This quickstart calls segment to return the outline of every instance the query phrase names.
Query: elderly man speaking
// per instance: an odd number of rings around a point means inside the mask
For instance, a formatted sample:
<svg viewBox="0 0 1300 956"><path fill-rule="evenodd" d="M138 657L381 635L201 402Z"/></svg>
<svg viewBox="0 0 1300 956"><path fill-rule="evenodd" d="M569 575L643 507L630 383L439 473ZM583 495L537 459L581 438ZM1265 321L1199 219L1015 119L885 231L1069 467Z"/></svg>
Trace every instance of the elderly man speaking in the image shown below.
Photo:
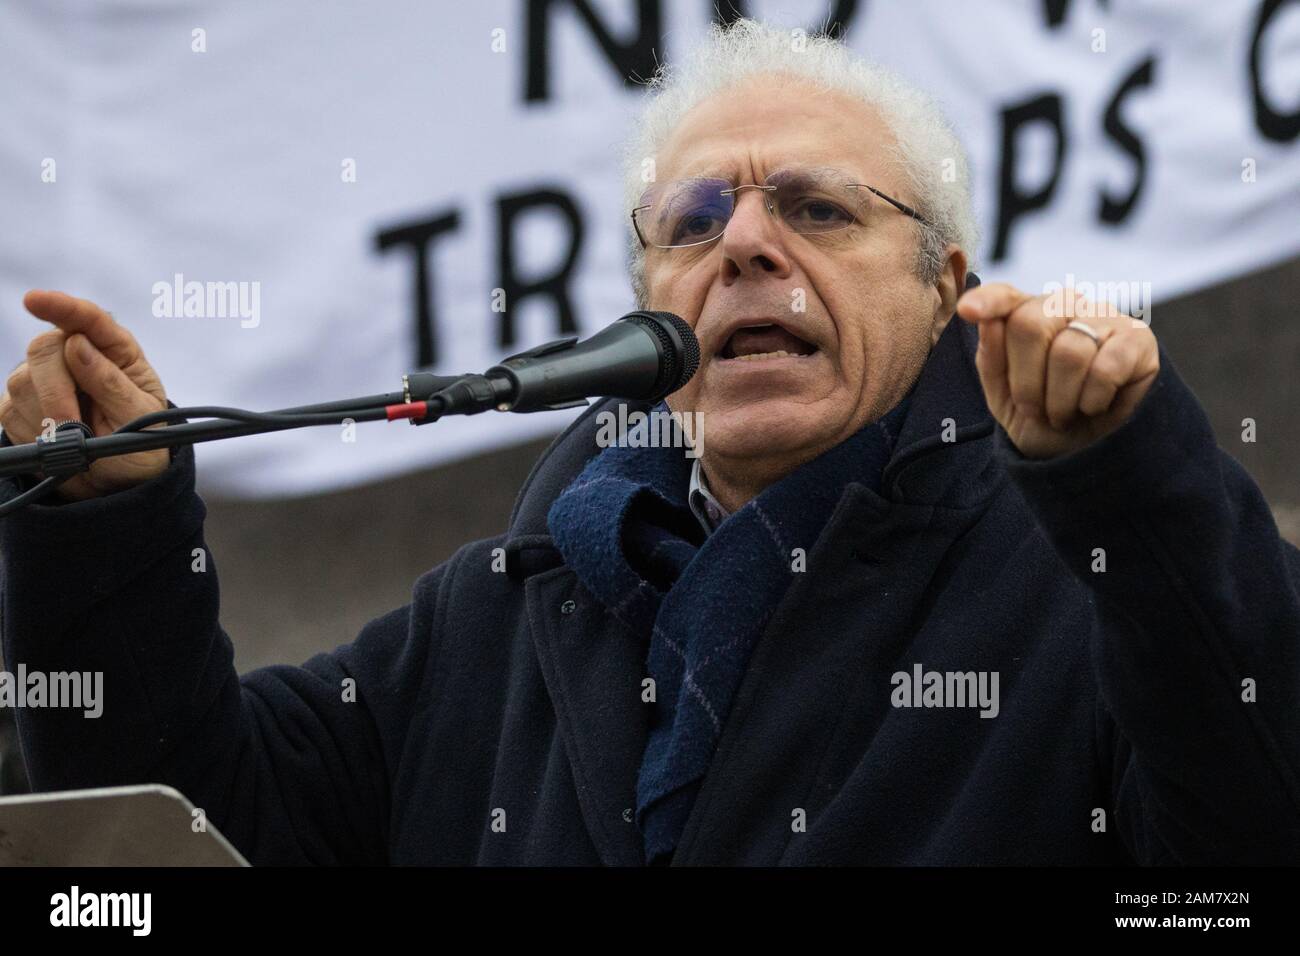
<svg viewBox="0 0 1300 956"><path fill-rule="evenodd" d="M1300 856L1300 554L1281 540L1256 484L1216 446L1204 414L1144 324L1101 307L977 283L970 274L975 237L963 150L929 99L823 37L792 45L788 34L742 20L657 81L626 161L632 277L640 305L682 315L700 339L700 371L667 405L701 417L701 456L637 441L597 442L597 408L570 427L534 466L502 536L469 544L416 582L411 604L370 622L354 643L306 662L237 675L219 618L216 570L193 571L205 520L190 449L98 461L51 502L0 521L6 565L3 624L5 661L32 669L104 672L103 717L28 708L17 715L31 780L38 790L156 781L180 788L254 863L691 864L1295 863ZM43 419L83 418L100 434L167 404L162 386L130 334L94 304L55 292L30 292L26 308L56 328L35 337L0 406L0 422L13 442L33 440Z"/></svg>

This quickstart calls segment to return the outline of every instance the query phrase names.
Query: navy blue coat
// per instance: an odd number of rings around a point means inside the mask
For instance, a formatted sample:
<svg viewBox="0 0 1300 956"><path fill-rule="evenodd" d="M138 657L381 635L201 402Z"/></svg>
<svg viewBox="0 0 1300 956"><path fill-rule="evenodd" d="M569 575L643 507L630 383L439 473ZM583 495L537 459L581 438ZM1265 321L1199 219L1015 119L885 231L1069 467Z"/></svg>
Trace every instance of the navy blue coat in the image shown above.
<svg viewBox="0 0 1300 956"><path fill-rule="evenodd" d="M1255 483L1215 444L1205 416L1168 361L1132 419L1093 447L1050 462L1023 461L989 417L973 364L974 331L954 319L930 356L879 493L851 484L755 649L673 864L1300 863L1300 553L1282 541ZM237 677L219 620L216 560L194 573L192 549L206 548L192 452L181 450L161 477L102 500L32 507L4 520L3 640L8 669L104 671L105 707L98 721L63 711L24 709L17 717L32 784L41 790L154 781L179 787L254 863L641 864L641 843L630 813L651 705L641 702L646 651L585 591L552 546L545 520L551 501L598 449L590 412L559 437L526 480L504 535L471 543L416 581L411 604L372 621L352 644L296 667L276 666ZM894 706L894 673L923 670L999 673L1000 711Z"/></svg>

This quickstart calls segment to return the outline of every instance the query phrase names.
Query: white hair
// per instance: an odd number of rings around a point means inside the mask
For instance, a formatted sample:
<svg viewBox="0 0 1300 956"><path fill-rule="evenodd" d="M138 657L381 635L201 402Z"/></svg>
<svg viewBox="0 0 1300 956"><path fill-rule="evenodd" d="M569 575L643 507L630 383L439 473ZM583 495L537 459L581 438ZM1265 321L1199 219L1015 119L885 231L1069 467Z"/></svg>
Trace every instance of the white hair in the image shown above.
<svg viewBox="0 0 1300 956"><path fill-rule="evenodd" d="M711 96L753 78L769 75L791 75L809 82L821 91L845 93L873 107L896 139L887 156L903 173L911 193L910 203L929 225L913 220L919 232L917 273L926 283L936 281L944 265L946 244L955 243L967 256L969 269L974 270L978 234L972 208L967 157L955 132L933 99L892 73L855 55L840 41L824 35L806 36L800 31L783 30L748 19L739 19L729 26L714 25L707 38L675 66L662 65L649 83L649 95L624 154L625 210L633 209L648 184L643 177L647 159L652 159L687 113ZM639 307L648 305L644 274L645 254L629 222L631 280Z"/></svg>

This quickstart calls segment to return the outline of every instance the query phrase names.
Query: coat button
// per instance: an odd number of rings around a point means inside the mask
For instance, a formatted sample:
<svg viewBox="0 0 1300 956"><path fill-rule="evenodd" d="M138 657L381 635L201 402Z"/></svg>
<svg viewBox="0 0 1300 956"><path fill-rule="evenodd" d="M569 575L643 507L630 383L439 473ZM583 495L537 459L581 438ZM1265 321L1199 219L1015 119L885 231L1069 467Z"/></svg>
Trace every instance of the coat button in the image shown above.
<svg viewBox="0 0 1300 956"><path fill-rule="evenodd" d="M560 607L561 613L566 615L571 614L576 610L576 602L570 599L563 602Z"/></svg>
<svg viewBox="0 0 1300 956"><path fill-rule="evenodd" d="M629 823L633 822L633 812L632 808L625 808L622 812L622 817L624 821Z"/></svg>

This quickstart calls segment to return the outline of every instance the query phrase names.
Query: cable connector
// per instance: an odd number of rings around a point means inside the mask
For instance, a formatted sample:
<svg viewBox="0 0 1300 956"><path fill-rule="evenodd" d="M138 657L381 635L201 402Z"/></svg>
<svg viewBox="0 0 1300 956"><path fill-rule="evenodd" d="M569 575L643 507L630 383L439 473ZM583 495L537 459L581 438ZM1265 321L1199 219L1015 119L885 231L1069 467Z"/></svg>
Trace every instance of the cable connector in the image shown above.
<svg viewBox="0 0 1300 956"><path fill-rule="evenodd" d="M37 453L41 472L48 476L69 476L89 470L91 460L87 452L86 439L95 437L91 428L83 422L76 420L65 420L55 425L55 435L54 439L37 438L36 443L39 447Z"/></svg>
<svg viewBox="0 0 1300 956"><path fill-rule="evenodd" d="M510 383L504 379L495 379L482 375L466 375L429 398L430 415L418 420L413 419L415 424L426 424L448 415L470 415L493 409L500 411L508 410Z"/></svg>

